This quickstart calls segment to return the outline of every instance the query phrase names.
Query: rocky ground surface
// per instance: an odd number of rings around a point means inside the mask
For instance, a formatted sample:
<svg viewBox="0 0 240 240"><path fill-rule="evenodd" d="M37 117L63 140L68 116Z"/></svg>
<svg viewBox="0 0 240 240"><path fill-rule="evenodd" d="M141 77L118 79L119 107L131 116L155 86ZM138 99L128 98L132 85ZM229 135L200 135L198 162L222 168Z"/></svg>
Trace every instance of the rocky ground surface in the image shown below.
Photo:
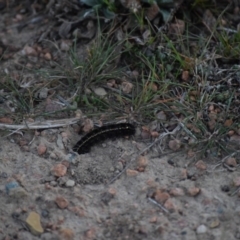
<svg viewBox="0 0 240 240"><path fill-rule="evenodd" d="M89 153L77 156L68 151L80 137L76 132L77 124L70 126L44 130L39 132L32 130L22 132L18 131L9 135L8 131L0 131L0 239L6 240L15 239L23 240L92 239L160 239L164 240L181 239L191 240L200 239L232 240L240 238L240 196L239 192L240 182L240 176L236 158L230 157L221 160L210 156L204 160L191 156L185 152L180 152L163 155L151 148L143 157L138 154L148 145L140 139L138 134L128 139L118 139L108 140L93 147ZM0 22L1 51L5 53L1 63L1 70L6 73L14 75L24 85L24 78L18 78L21 74L21 66L26 65L30 68L43 68L52 64L57 59L60 66L65 64L66 52L69 48L68 41L60 40L60 50L54 52L50 47L39 47L38 44L32 45L36 36L42 29L30 24L19 31L19 22L23 22L21 15L1 14ZM117 174L122 171L128 162L132 162L119 178L110 183ZM29 75L28 80L34 81L34 75Z"/></svg>

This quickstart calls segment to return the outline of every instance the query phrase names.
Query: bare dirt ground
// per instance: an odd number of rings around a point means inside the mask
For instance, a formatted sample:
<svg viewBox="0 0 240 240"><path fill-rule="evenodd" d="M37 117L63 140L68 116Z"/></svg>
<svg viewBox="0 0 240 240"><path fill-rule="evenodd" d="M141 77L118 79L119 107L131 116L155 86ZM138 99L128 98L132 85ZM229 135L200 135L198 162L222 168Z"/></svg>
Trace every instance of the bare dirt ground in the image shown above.
<svg viewBox="0 0 240 240"><path fill-rule="evenodd" d="M0 240L19 239L25 240L36 239L48 240L63 239L158 239L166 240L179 239L193 240L200 239L232 240L240 238L240 210L238 189L240 185L239 168L224 168L225 159L218 165L219 159L210 156L202 161L200 159L190 158L184 153L179 152L174 154L162 155L152 149L143 158L138 155L146 146L137 135L127 139L117 139L106 141L93 147L90 153L78 156L68 153L66 147L70 149L80 137L75 131L76 126L70 126L43 130L37 134L32 130L6 136L9 132L1 131L0 150ZM34 26L25 28L20 32L13 26L7 23L12 16L5 14L0 17L1 38L2 50L6 51L7 57L1 63L1 71L19 74L17 67L23 50L26 45L31 45L36 34L40 29ZM107 183L120 172L129 161L132 161L126 172L112 183ZM50 62L46 54L41 63L41 67L47 66ZM32 56L30 67L40 63ZM47 147L43 154L39 146ZM64 60L59 60L58 65L65 64ZM62 59L65 59L65 53L62 53Z"/></svg>

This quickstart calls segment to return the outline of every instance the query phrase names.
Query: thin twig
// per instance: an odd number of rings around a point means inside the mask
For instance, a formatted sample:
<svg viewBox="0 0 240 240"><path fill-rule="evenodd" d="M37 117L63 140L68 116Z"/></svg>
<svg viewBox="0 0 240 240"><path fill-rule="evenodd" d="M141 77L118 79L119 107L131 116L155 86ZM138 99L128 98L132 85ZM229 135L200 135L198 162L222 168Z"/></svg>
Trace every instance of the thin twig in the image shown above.
<svg viewBox="0 0 240 240"><path fill-rule="evenodd" d="M13 133L23 129L44 129L60 127L70 125L77 123L80 119L81 118L71 118L69 119L51 120L47 120L43 122L26 122L26 124L21 124L17 125L11 124L6 124L0 123L0 129L14 129L16 130L12 133L10 134L14 134Z"/></svg>
<svg viewBox="0 0 240 240"><path fill-rule="evenodd" d="M151 202L156 205L162 210L166 213L169 213L169 211L158 202L155 200L149 197L147 199Z"/></svg>

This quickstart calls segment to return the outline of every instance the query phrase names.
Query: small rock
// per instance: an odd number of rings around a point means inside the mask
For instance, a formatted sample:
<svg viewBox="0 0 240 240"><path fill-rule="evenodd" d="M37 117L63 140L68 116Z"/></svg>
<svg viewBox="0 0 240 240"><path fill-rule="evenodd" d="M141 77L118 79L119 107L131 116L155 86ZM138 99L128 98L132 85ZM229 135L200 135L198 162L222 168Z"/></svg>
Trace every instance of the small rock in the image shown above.
<svg viewBox="0 0 240 240"><path fill-rule="evenodd" d="M148 164L148 159L144 156L139 156L139 158L137 160L138 168L146 168L146 167Z"/></svg>
<svg viewBox="0 0 240 240"><path fill-rule="evenodd" d="M62 176L64 177L59 177L57 180L57 181L60 186L63 186L67 184L65 183L69 180L67 176Z"/></svg>
<svg viewBox="0 0 240 240"><path fill-rule="evenodd" d="M125 82L122 82L121 87L123 92L128 94L132 92L133 84L127 81L123 81Z"/></svg>
<svg viewBox="0 0 240 240"><path fill-rule="evenodd" d="M46 99L48 95L48 88L42 88L38 93L37 95L39 99Z"/></svg>
<svg viewBox="0 0 240 240"><path fill-rule="evenodd" d="M85 119L83 129L82 128L83 132L88 132L92 130L94 126L94 124L92 120L90 119Z"/></svg>
<svg viewBox="0 0 240 240"><path fill-rule="evenodd" d="M9 194L10 191L15 188L18 188L19 186L18 182L14 181L7 183L5 186L6 193Z"/></svg>
<svg viewBox="0 0 240 240"><path fill-rule="evenodd" d="M66 188L67 187L73 187L75 185L75 181L70 179L65 183Z"/></svg>
<svg viewBox="0 0 240 240"><path fill-rule="evenodd" d="M65 228L60 230L60 234L63 238L62 239L66 240L70 240L74 238L74 234L72 229L68 228Z"/></svg>
<svg viewBox="0 0 240 240"><path fill-rule="evenodd" d="M24 188L20 187L12 189L11 190L9 193L9 196L13 197L15 199L20 199L24 198L28 196L28 194Z"/></svg>
<svg viewBox="0 0 240 240"><path fill-rule="evenodd" d="M235 158L229 157L231 158L229 158L225 161L225 165L226 164L230 167L236 167L237 166L237 162Z"/></svg>
<svg viewBox="0 0 240 240"><path fill-rule="evenodd" d="M58 185L56 181L52 181L48 184L50 184L50 186L56 187Z"/></svg>
<svg viewBox="0 0 240 240"><path fill-rule="evenodd" d="M157 118L158 119L164 121L166 121L167 117L165 113L166 112L161 111L159 112L158 112L156 116Z"/></svg>
<svg viewBox="0 0 240 240"><path fill-rule="evenodd" d="M151 133L149 128L145 126L142 126L141 137L143 139L149 139L151 137Z"/></svg>
<svg viewBox="0 0 240 240"><path fill-rule="evenodd" d="M169 210L172 211L176 211L177 209L177 208L173 202L171 198L170 198L166 200L164 204L164 207Z"/></svg>
<svg viewBox="0 0 240 240"><path fill-rule="evenodd" d="M92 227L93 228L88 229L85 233L85 235L86 239L87 239L91 240L96 239L96 229Z"/></svg>
<svg viewBox="0 0 240 240"><path fill-rule="evenodd" d="M50 59L51 61L52 57L50 53L48 51L44 56L45 59L49 61Z"/></svg>
<svg viewBox="0 0 240 240"><path fill-rule="evenodd" d="M72 42L68 40L61 40L60 47L61 50L64 51L69 51L69 50L71 46Z"/></svg>
<svg viewBox="0 0 240 240"><path fill-rule="evenodd" d="M163 191L162 191L158 189L153 195L154 195L154 199L158 202L162 204L164 204L170 197L170 196L167 192Z"/></svg>
<svg viewBox="0 0 240 240"><path fill-rule="evenodd" d="M112 196L116 195L117 192L116 189L112 188L109 188L108 191Z"/></svg>
<svg viewBox="0 0 240 240"><path fill-rule="evenodd" d="M76 215L78 215L80 217L86 217L86 213L85 210L80 207L75 206L73 207L69 207L68 209Z"/></svg>
<svg viewBox="0 0 240 240"><path fill-rule="evenodd" d="M49 215L49 211L46 209L42 209L41 214L42 217L47 218Z"/></svg>
<svg viewBox="0 0 240 240"><path fill-rule="evenodd" d="M220 224L220 223L219 219L215 218L217 219L214 219L210 222L209 227L211 228L215 228L219 226Z"/></svg>
<svg viewBox="0 0 240 240"><path fill-rule="evenodd" d="M159 137L159 133L156 131L152 131L151 134L152 138L156 138Z"/></svg>
<svg viewBox="0 0 240 240"><path fill-rule="evenodd" d="M188 173L187 169L182 169L180 173L180 179L183 180L187 179L188 177Z"/></svg>
<svg viewBox="0 0 240 240"><path fill-rule="evenodd" d="M195 165L196 168L200 170L206 170L207 169L207 165L201 160L199 160Z"/></svg>
<svg viewBox="0 0 240 240"><path fill-rule="evenodd" d="M127 169L126 172L127 176L133 177L134 176L138 175L138 171L129 169Z"/></svg>
<svg viewBox="0 0 240 240"><path fill-rule="evenodd" d="M32 47L28 46L25 46L22 52L24 54L22 55L33 56L37 56L38 54L36 50Z"/></svg>
<svg viewBox="0 0 240 240"><path fill-rule="evenodd" d="M122 171L123 169L123 163L120 161L119 160L115 167L116 170Z"/></svg>
<svg viewBox="0 0 240 240"><path fill-rule="evenodd" d="M233 184L235 187L239 187L240 185L240 177L237 177L233 179Z"/></svg>
<svg viewBox="0 0 240 240"><path fill-rule="evenodd" d="M184 194L184 193L183 189L179 188L174 188L170 190L169 194L176 197L177 196L183 196Z"/></svg>
<svg viewBox="0 0 240 240"><path fill-rule="evenodd" d="M196 187L190 187L188 190L188 194L191 196L196 196L200 193L201 189Z"/></svg>
<svg viewBox="0 0 240 240"><path fill-rule="evenodd" d="M41 235L39 234L43 233L43 229L41 225L40 219L40 215L38 213L34 212L30 212L26 220L26 222L32 234L37 235Z"/></svg>
<svg viewBox="0 0 240 240"><path fill-rule="evenodd" d="M61 164L56 164L58 165L55 165L51 171L52 175L56 176L57 177L61 177L65 175L66 175L67 171L67 167L65 165Z"/></svg>
<svg viewBox="0 0 240 240"><path fill-rule="evenodd" d="M63 197L60 196L55 199L55 203L57 204L60 209L65 209L68 205L69 204L68 200Z"/></svg>
<svg viewBox="0 0 240 240"><path fill-rule="evenodd" d="M199 234L202 234L207 232L207 227L205 225L201 225L199 226L198 226L196 231L198 235Z"/></svg>
<svg viewBox="0 0 240 240"><path fill-rule="evenodd" d="M231 136L229 140L230 142L234 143L239 146L240 144L240 135L235 134Z"/></svg>
<svg viewBox="0 0 240 240"><path fill-rule="evenodd" d="M105 97L103 96L107 95L107 93L105 89L100 87L96 88L95 87L94 92L95 94L101 97Z"/></svg>
<svg viewBox="0 0 240 240"><path fill-rule="evenodd" d="M57 157L56 153L52 152L50 154L50 158L55 159L57 159Z"/></svg>
<svg viewBox="0 0 240 240"><path fill-rule="evenodd" d="M155 216L154 216L148 221L151 223L156 223L158 220L159 219Z"/></svg>
<svg viewBox="0 0 240 240"><path fill-rule="evenodd" d="M44 155L42 154L46 153L47 148L45 144L40 144L37 149L38 155Z"/></svg>
<svg viewBox="0 0 240 240"><path fill-rule="evenodd" d="M181 75L182 80L186 82L187 80L188 82L189 76L189 71L186 71L186 70L182 72L182 77Z"/></svg>
<svg viewBox="0 0 240 240"><path fill-rule="evenodd" d="M61 135L59 134L58 133L57 142L56 143L59 149L63 150L64 148L63 140Z"/></svg>
<svg viewBox="0 0 240 240"><path fill-rule="evenodd" d="M177 139L173 139L175 140L170 140L168 145L171 150L176 151L179 149L180 149L181 146L181 142Z"/></svg>

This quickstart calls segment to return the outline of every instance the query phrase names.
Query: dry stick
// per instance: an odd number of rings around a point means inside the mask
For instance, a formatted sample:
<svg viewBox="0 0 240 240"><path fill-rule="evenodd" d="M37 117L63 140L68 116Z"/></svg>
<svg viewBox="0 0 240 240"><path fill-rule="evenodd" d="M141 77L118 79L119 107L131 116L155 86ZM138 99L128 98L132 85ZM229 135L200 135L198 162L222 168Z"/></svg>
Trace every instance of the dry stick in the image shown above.
<svg viewBox="0 0 240 240"><path fill-rule="evenodd" d="M218 163L213 167L213 171L219 166L223 165L226 159L227 159L234 156L234 154L235 156L238 151L237 151L235 152L234 152L226 156L221 160L218 162L220 163Z"/></svg>
<svg viewBox="0 0 240 240"><path fill-rule="evenodd" d="M156 205L162 210L167 213L169 213L169 211L158 202L155 200L149 197L147 199L151 202Z"/></svg>
<svg viewBox="0 0 240 240"><path fill-rule="evenodd" d="M18 131L24 129L44 129L60 127L77 123L77 122L81 119L77 117L77 118L64 119L56 120L47 120L43 122L33 122L24 124L14 125L10 124L6 124L0 123L0 129L15 129L15 131L6 136L5 137L9 136Z"/></svg>
<svg viewBox="0 0 240 240"><path fill-rule="evenodd" d="M176 133L177 131L181 129L181 124L178 124L178 125L173 131L164 133L160 135L159 136L156 140L147 147L140 152L137 157L141 155L146 151L148 150L156 144L161 141L162 141L163 138L168 135L172 135ZM133 159L131 159L126 165L123 170L119 173L113 178L109 181L108 185L112 183L122 175L130 165L131 164Z"/></svg>

